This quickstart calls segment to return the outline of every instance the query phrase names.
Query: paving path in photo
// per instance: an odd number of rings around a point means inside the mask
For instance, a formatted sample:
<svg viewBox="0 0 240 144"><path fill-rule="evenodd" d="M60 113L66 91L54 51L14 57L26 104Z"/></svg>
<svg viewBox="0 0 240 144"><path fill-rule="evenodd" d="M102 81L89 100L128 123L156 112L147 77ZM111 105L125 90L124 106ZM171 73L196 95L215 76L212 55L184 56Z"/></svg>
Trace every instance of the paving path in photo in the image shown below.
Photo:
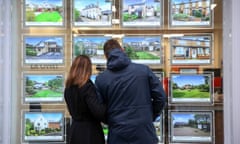
<svg viewBox="0 0 240 144"><path fill-rule="evenodd" d="M186 127L181 127L177 128L174 128L174 136L209 136L210 134L209 132L205 132L201 130L196 128Z"/></svg>

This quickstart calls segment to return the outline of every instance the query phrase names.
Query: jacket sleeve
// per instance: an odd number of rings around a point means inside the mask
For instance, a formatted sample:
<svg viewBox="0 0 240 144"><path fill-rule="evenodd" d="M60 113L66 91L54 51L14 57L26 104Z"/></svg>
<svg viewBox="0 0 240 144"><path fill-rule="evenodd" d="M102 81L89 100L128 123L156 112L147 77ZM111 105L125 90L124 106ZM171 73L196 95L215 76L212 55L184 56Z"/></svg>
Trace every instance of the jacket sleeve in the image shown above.
<svg viewBox="0 0 240 144"><path fill-rule="evenodd" d="M102 96L104 96L101 91L100 88L101 90L100 85L100 81L102 81L104 80L100 80L98 76L97 76L95 81L95 85L97 93L98 100L102 103L105 103L106 105L106 99Z"/></svg>
<svg viewBox="0 0 240 144"><path fill-rule="evenodd" d="M157 76L149 69L149 81L151 93L152 102L153 110L153 120L155 120L157 116L160 116L161 114L163 109L164 109L166 101L166 95L161 82Z"/></svg>
<svg viewBox="0 0 240 144"><path fill-rule="evenodd" d="M100 102L97 97L96 89L95 89L94 85L93 85L89 87L88 92L89 93L87 97L86 98L86 102L93 116L100 121L105 122L106 120L106 105Z"/></svg>

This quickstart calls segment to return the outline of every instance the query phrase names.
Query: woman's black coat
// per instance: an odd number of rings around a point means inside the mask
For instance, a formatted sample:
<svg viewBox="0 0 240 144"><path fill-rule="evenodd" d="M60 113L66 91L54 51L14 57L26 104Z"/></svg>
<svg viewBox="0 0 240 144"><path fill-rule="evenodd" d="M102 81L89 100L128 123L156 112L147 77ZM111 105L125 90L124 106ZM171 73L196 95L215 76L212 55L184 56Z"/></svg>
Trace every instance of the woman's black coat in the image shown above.
<svg viewBox="0 0 240 144"><path fill-rule="evenodd" d="M68 138L68 140L69 144L103 144L105 143L103 131L100 121L104 121L105 117L105 115L106 107L98 102L97 97L97 96L94 84L89 80L84 86L80 88L76 85L69 88L65 88L64 95L65 100L70 114L72 118L72 122L69 133Z"/></svg>

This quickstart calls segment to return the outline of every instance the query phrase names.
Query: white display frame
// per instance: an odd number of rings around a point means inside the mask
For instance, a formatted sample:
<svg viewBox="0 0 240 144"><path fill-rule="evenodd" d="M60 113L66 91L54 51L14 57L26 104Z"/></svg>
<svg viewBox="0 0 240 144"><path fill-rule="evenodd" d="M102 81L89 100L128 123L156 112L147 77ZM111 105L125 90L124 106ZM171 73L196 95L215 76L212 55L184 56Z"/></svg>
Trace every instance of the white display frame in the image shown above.
<svg viewBox="0 0 240 144"><path fill-rule="evenodd" d="M193 33L191 34L183 34L183 36L170 37L169 39L170 49L170 61L171 65L201 65L199 66L208 65L212 65L214 60L213 58L214 54L214 38L212 33Z"/></svg>
<svg viewBox="0 0 240 144"><path fill-rule="evenodd" d="M148 51L152 53L152 51L154 49L158 49L155 53L157 52L156 56L152 54L148 53L149 54L155 57L154 59L146 58L139 59L137 58L131 58L131 56L129 56L132 62L148 65L158 65L162 66L163 64L163 56L164 52L163 45L163 39L162 35L158 35L142 34L127 34L129 35L125 35L121 38L122 42L122 45L125 50L125 52L128 56L128 53L127 46L131 46L135 49L140 49L139 52L141 53L145 51ZM137 54L138 50L132 50L135 51L135 56L138 57L140 56ZM152 50L140 50L142 49L152 49ZM152 41L152 40L156 40L157 41ZM127 41L127 42L125 41L126 39ZM133 45L130 44L135 44ZM141 57L141 54L140 55Z"/></svg>
<svg viewBox="0 0 240 144"><path fill-rule="evenodd" d="M152 69L153 73L158 77L163 87L165 87L164 80L164 75L165 77L164 72L161 68L160 70Z"/></svg>
<svg viewBox="0 0 240 144"><path fill-rule="evenodd" d="M215 114L214 110L170 110L168 111L169 119L168 118L169 139L170 143L215 143ZM193 117L198 115L203 116L207 118L205 121L208 124L199 123L204 121L198 117L199 119ZM174 126L175 128L180 127L180 128L174 135ZM195 126L198 126L193 128L193 124L195 124L188 123L192 121L192 122L196 121ZM173 117L174 113L176 115L180 115L177 117ZM187 135L187 133L191 134L193 135ZM205 129L205 132L202 130ZM209 124L209 126L206 125ZM174 120L174 125L173 123ZM175 126L178 125L177 127ZM209 133L208 131L209 128Z"/></svg>
<svg viewBox="0 0 240 144"><path fill-rule="evenodd" d="M43 2L45 1L27 0L22 0L22 18L23 26L24 28L37 27L44 27L42 28L49 27L57 27L61 28L65 27L66 17L66 1L64 0L56 0L58 1L54 0L54 1L54 3L49 3L51 4L45 3ZM33 9L33 10L37 9L35 13L36 14L38 15L42 13L41 12L45 10L47 12L55 12L56 8L57 9L62 12L59 12L58 16L62 16L61 21L59 22L55 22L45 21L41 22L27 21L27 9L29 10ZM42 7L40 6L46 6L41 9L38 7ZM53 1L53 0L49 0L49 1ZM45 13L44 16L46 16ZM51 17L50 19L52 19ZM30 3L27 3L28 2ZM28 6L30 7L27 7ZM54 6L56 7L53 7Z"/></svg>
<svg viewBox="0 0 240 144"><path fill-rule="evenodd" d="M65 63L65 57L66 45L65 41L66 39L66 35L62 34L56 35L49 34L39 35L35 34L33 35L23 34L22 37L22 53L23 65L26 66L31 66L35 65L44 66L63 66ZM33 45L31 50L29 52L31 51L36 53L36 55L32 56L27 56L27 45Z"/></svg>
<svg viewBox="0 0 240 144"><path fill-rule="evenodd" d="M164 72L162 70L158 70L152 69L153 73L159 78L160 82L163 82L164 76Z"/></svg>
<svg viewBox="0 0 240 144"><path fill-rule="evenodd" d="M49 104L59 103L60 104L64 102L64 85L65 77L64 73L60 72L51 72L53 73L48 72L44 73L34 72L24 72L26 73L22 73L22 92L23 104L38 104L42 103ZM55 92L54 91L49 89L47 85L46 84L46 83L55 78L59 79L61 81L57 81L58 83L60 82L61 84L60 88L61 92L56 92L60 90L56 90ZM29 97L26 96L27 86L26 87L27 80L26 82L27 79L31 80L30 83L32 83L34 82L36 86L30 86L33 88L28 88L33 94ZM57 95L51 95L51 93L57 93L55 94ZM35 99L34 97L33 99L33 95L36 95Z"/></svg>
<svg viewBox="0 0 240 144"><path fill-rule="evenodd" d="M178 2L176 5L174 2L178 0L169 0L169 4L168 7L169 11L168 14L169 24L169 28L182 28L199 29L203 28L202 29L206 28L211 29L215 26L213 26L214 18L214 12L212 6L214 4L214 0L207 0L207 3L203 3L207 5L204 9L203 7L202 9L202 3L200 3L204 0L199 1L195 1L191 2L189 1L191 0L184 0L182 1L183 3ZM176 12L176 16L177 16L182 20L176 21L174 21L173 18L173 13ZM202 17L202 15L204 15L207 14L208 14L208 17ZM181 11L181 13L177 13L176 10ZM198 16L199 14L200 18L196 17L197 14ZM175 8L173 8L173 2L174 4ZM192 13L190 13L190 11L192 8ZM205 14L202 11L205 10ZM190 3L192 4L192 6L189 4ZM205 22L204 20L205 18Z"/></svg>
<svg viewBox="0 0 240 144"><path fill-rule="evenodd" d="M66 143L66 131L65 114L64 110L59 109L49 110L43 110L45 111L37 110L33 111L24 109L21 112L21 116L22 116L21 120L22 122L21 126L22 132L22 143L42 143L46 142L57 143ZM41 132L46 132L46 128L49 129L54 129L58 131L58 134L52 136L50 135L45 135L47 136L41 135L37 136L34 134L31 135L30 133L36 132L40 130L41 129L42 129ZM34 126L34 123L38 121L39 121L40 126L38 128L39 130L36 130L37 127L33 128L33 130L29 131L29 134L26 134L27 130L26 131L27 119L28 119L30 123L32 120L32 126ZM43 125L47 123L49 125ZM49 124L50 122L50 126Z"/></svg>
<svg viewBox="0 0 240 144"><path fill-rule="evenodd" d="M104 54L103 47L104 44L107 40L113 38L109 36L101 35L94 34L92 35L73 35L72 39L72 59L74 59L77 55L81 54L85 54L89 56L91 60L92 64L99 65L97 64L104 65L105 65L107 61ZM82 45L83 48L82 52L78 49L82 49L79 47L75 47L79 45ZM76 52L77 48L79 51L80 52ZM86 52L85 51L86 49L90 49ZM76 44L79 43L81 44ZM101 47L100 49L98 48Z"/></svg>
<svg viewBox="0 0 240 144"><path fill-rule="evenodd" d="M71 19L72 17L72 23L73 27L112 27L112 20L114 13L112 9L112 0L76 0L72 0L72 10L71 15L72 13ZM78 11L80 16L82 12L83 13L86 13L85 16L79 17L80 20L81 18L81 21L76 21L75 18L75 13L77 9L78 9L79 11ZM107 9L102 11L102 8L107 8ZM84 3L89 3L85 5L82 4ZM94 3L96 3L95 6L97 7L94 7ZM81 7L79 8L75 8L77 7L76 6ZM107 3L110 3L108 6ZM80 13L80 9L82 10ZM91 10L86 10L89 9ZM82 1L82 3L80 2ZM94 14L93 12L94 10ZM101 6L103 7L100 7ZM84 7L86 8L83 8Z"/></svg>
<svg viewBox="0 0 240 144"><path fill-rule="evenodd" d="M163 16L164 16L163 12L164 12L163 8L164 4L164 1L162 0L150 0L142 2L140 1L126 0L122 0L120 11L121 26L125 28L162 28L163 26L164 20ZM137 20L136 22L132 21L125 21L125 15L130 15L135 16L135 15L139 17L144 17L144 18L135 19ZM150 19L151 20L144 20L145 18L146 17ZM158 19L154 21L152 19ZM161 9L157 11L156 10L156 9Z"/></svg>
<svg viewBox="0 0 240 144"><path fill-rule="evenodd" d="M213 82L214 78L214 73L212 72L208 72L206 73L170 73L169 76L169 84L168 93L169 97L168 104L171 105L181 105L200 106L210 106L214 104L214 86ZM179 95L179 96L174 95L174 88L172 87L179 87L176 91L175 93ZM175 82L177 81L178 83L174 83L174 79L175 77ZM179 85L183 85L181 87L177 86ZM199 89L201 89L202 90L204 86L204 91ZM206 94L205 90L208 89ZM207 84L203 83L207 81ZM204 85L207 85L207 88L205 88L206 86ZM204 95L203 97L200 95Z"/></svg>
<svg viewBox="0 0 240 144"><path fill-rule="evenodd" d="M165 132L164 134L165 128L165 123L164 125L165 121L165 111L163 110L160 116L157 117L153 122L153 124L156 130L157 136L159 140L158 144L164 144L165 142ZM161 134L158 134L159 133Z"/></svg>

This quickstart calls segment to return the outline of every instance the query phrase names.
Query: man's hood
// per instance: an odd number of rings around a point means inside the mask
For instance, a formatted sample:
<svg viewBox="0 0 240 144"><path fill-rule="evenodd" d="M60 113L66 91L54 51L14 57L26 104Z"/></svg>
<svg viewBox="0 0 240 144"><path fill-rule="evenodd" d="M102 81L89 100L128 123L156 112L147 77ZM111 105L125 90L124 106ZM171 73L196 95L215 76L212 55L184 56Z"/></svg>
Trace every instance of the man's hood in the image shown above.
<svg viewBox="0 0 240 144"><path fill-rule="evenodd" d="M125 53L120 49L116 48L112 50L109 54L107 62L107 69L108 69L112 71L118 71L124 68L129 65L129 63L132 61L127 57L126 53Z"/></svg>

